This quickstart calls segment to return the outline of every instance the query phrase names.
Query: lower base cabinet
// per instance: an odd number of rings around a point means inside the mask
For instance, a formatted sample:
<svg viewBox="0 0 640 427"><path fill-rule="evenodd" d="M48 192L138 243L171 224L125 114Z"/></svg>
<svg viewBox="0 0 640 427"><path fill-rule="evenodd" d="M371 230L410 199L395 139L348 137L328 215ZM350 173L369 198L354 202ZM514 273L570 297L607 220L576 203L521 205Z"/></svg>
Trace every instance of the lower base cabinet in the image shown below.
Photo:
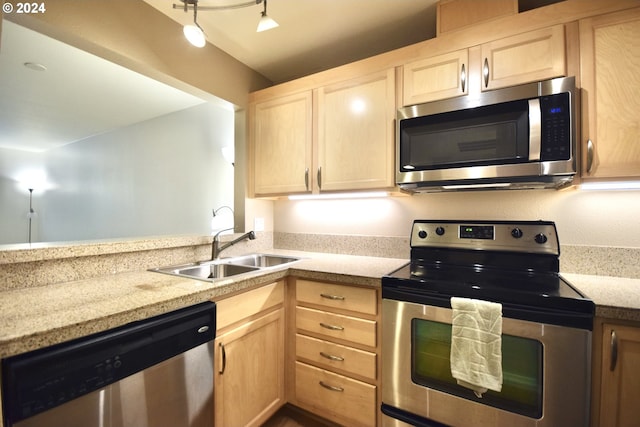
<svg viewBox="0 0 640 427"><path fill-rule="evenodd" d="M290 290L293 294L289 307L292 314L292 331L288 336L292 343L290 357L293 394L291 402L295 405L333 422L346 427L374 427L379 425L380 380L379 365L380 344L379 329L380 297L378 289L338 283L331 283L297 278Z"/></svg>
<svg viewBox="0 0 640 427"><path fill-rule="evenodd" d="M600 366L599 421L594 420L594 426L609 427L637 427L640 423L640 365L640 327L636 324L625 324L605 321L602 323L601 362Z"/></svg>
<svg viewBox="0 0 640 427"><path fill-rule="evenodd" d="M281 282L240 295L217 303L223 306L223 312L232 316L239 313L243 319L218 320L230 324L221 330L214 343L215 353L214 380L215 426L232 427L259 427L286 403L284 384L285 379L284 366L284 323L283 290L284 284ZM257 308L251 309L252 304Z"/></svg>
<svg viewBox="0 0 640 427"><path fill-rule="evenodd" d="M360 426L367 427L376 425L377 412L376 401L376 387L372 385L300 362L296 362L296 397L299 403L303 403L308 408L312 408L316 414L337 422L346 426Z"/></svg>

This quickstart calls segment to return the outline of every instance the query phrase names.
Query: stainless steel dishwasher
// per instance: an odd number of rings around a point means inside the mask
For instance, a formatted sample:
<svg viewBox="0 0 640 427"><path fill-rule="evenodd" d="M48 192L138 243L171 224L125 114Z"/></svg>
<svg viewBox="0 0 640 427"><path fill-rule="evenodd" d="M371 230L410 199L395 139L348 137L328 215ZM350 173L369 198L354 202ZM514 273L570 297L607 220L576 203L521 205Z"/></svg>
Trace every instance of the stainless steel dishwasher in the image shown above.
<svg viewBox="0 0 640 427"><path fill-rule="evenodd" d="M57 345L8 358L2 360L3 418L6 427L213 427L213 343L216 327L216 305L210 301Z"/></svg>

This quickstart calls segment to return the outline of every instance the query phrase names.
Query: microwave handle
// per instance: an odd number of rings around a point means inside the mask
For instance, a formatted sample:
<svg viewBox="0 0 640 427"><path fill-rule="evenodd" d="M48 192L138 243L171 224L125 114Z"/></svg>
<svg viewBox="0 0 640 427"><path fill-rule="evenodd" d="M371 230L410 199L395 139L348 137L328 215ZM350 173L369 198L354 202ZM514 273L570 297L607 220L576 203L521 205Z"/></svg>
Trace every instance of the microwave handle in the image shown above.
<svg viewBox="0 0 640 427"><path fill-rule="evenodd" d="M528 100L529 106L529 161L539 161L541 158L541 127L542 125L540 100L537 98Z"/></svg>

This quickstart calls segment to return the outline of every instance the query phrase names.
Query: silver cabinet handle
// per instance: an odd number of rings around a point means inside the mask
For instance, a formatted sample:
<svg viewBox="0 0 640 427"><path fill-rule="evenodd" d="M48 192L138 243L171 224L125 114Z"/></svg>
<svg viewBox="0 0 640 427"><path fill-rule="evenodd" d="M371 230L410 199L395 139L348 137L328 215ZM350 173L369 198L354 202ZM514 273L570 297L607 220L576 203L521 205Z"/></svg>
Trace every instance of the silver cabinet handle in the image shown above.
<svg viewBox="0 0 640 427"><path fill-rule="evenodd" d="M219 370L219 373L222 374L224 373L226 366L226 353L225 348L223 343L219 343L219 347L221 352L221 362Z"/></svg>
<svg viewBox="0 0 640 427"><path fill-rule="evenodd" d="M332 391L341 392L345 391L344 390L344 388L330 385L323 382L324 381L319 381L319 384L323 387Z"/></svg>
<svg viewBox="0 0 640 427"><path fill-rule="evenodd" d="M587 173L591 173L593 165L594 157L594 145L591 139L590 138L587 142Z"/></svg>
<svg viewBox="0 0 640 427"><path fill-rule="evenodd" d="M322 185L321 176L322 172L322 168L323 167L319 166L317 172L317 179L318 187L320 190Z"/></svg>
<svg viewBox="0 0 640 427"><path fill-rule="evenodd" d="M328 354L324 352L319 352L320 356L333 361L344 361L344 358L342 357L329 354Z"/></svg>
<svg viewBox="0 0 640 427"><path fill-rule="evenodd" d="M483 73L485 88L488 87L489 77L489 67L488 58L485 58L484 60Z"/></svg>
<svg viewBox="0 0 640 427"><path fill-rule="evenodd" d="M466 75L465 64L462 64L461 71L461 88L463 93L465 92L466 82Z"/></svg>
<svg viewBox="0 0 640 427"><path fill-rule="evenodd" d="M614 329L613 331L612 329L611 334L610 348L611 354L610 371L614 371L616 367L617 363L618 349L618 342L617 335Z"/></svg>
<svg viewBox="0 0 640 427"><path fill-rule="evenodd" d="M340 326L327 324L322 322L320 322L319 325L324 328L331 330L340 331L344 330L344 327Z"/></svg>
<svg viewBox="0 0 640 427"><path fill-rule="evenodd" d="M333 300L345 300L345 297L343 296L337 295L333 295L321 293L320 296L323 298Z"/></svg>
<svg viewBox="0 0 640 427"><path fill-rule="evenodd" d="M305 185L307 192L309 189L309 168L305 168Z"/></svg>

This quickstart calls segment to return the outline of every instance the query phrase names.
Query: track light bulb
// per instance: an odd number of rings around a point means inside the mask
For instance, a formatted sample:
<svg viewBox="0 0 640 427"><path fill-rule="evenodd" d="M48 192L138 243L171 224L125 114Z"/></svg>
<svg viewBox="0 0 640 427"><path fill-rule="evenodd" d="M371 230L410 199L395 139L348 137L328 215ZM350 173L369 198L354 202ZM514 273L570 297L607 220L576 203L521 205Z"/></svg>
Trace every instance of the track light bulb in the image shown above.
<svg viewBox="0 0 640 427"><path fill-rule="evenodd" d="M183 29L184 34L188 41L194 46L201 48L205 46L206 42L205 36L202 30L195 24L191 24L189 25L185 25Z"/></svg>

